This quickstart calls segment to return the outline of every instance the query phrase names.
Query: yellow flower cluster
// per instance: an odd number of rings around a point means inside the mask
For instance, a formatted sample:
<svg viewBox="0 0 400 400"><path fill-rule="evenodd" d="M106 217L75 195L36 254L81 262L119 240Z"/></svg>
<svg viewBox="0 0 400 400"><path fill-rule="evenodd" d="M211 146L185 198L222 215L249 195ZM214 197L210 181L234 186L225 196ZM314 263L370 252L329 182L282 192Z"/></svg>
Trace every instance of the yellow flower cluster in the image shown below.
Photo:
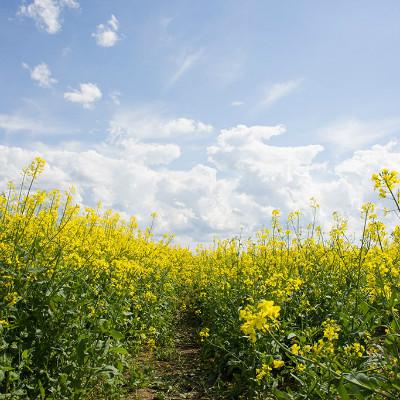
<svg viewBox="0 0 400 400"><path fill-rule="evenodd" d="M355 342L351 345L346 345L344 348L344 352L348 355L353 355L357 357L362 357L365 351L365 347L358 342Z"/></svg>
<svg viewBox="0 0 400 400"><path fill-rule="evenodd" d="M203 328L199 333L199 335L201 339L201 341L203 341L207 338L209 337L209 328Z"/></svg>
<svg viewBox="0 0 400 400"><path fill-rule="evenodd" d="M259 382L260 381L269 377L270 376L273 369L279 369L283 367L285 363L285 362L279 359L273 359L271 364L263 363L260 368L256 368L256 378Z"/></svg>
<svg viewBox="0 0 400 400"><path fill-rule="evenodd" d="M382 198L386 198L388 192L392 192L397 184L400 184L400 177L398 172L393 170L391 171L387 169L383 169L379 174L372 174L372 180L374 183L374 188L378 190L379 194Z"/></svg>
<svg viewBox="0 0 400 400"><path fill-rule="evenodd" d="M268 332L269 330L277 327L279 323L278 319L280 312L280 306L274 305L274 301L267 300L263 300L258 303L256 310L253 306L248 306L244 309L240 310L240 318L245 321L241 326L241 330L247 335L252 342L255 342L257 337L257 331L264 332Z"/></svg>
<svg viewBox="0 0 400 400"><path fill-rule="evenodd" d="M330 341L337 340L339 337L338 333L339 333L341 329L339 325L333 320L329 319L325 320L322 325L324 328L324 337L328 339L328 341Z"/></svg>

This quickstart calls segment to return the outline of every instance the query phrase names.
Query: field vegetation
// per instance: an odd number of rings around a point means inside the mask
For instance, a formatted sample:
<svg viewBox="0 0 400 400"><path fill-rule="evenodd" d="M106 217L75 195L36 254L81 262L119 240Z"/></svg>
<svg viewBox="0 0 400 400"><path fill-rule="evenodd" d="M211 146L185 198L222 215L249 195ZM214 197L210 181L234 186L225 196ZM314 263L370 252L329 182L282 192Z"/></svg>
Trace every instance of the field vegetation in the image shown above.
<svg viewBox="0 0 400 400"><path fill-rule="evenodd" d="M349 241L346 220L338 214L333 215L333 228L327 233L318 224L318 204L312 200L313 220L303 224L301 212L292 212L284 222L277 209L273 212L270 226L249 239L233 238L191 251L173 244L172 237L153 238L152 227L141 231L134 217L125 222L116 212L100 208L82 208L74 202L73 192L43 191L36 181L45 166L44 160L37 158L25 169L19 185L10 184L0 199L0 399L111 399L127 396L140 386L139 371L149 353L156 359L168 359L173 353L177 332L194 332L193 337L200 350L196 362L204 362L204 380L212 391L212 398L277 399L400 399L399 347L400 343L400 226L388 232L371 202L361 208L363 227L359 241ZM399 176L395 171L383 170L372 177L377 193L388 208L385 212L393 222L400 214Z"/></svg>

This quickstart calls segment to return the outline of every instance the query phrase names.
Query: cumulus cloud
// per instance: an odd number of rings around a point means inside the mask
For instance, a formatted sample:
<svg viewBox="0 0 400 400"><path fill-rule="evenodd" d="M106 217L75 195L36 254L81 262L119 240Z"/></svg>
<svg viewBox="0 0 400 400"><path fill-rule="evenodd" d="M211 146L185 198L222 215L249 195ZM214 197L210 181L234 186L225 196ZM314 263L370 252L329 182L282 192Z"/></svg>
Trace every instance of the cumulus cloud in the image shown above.
<svg viewBox="0 0 400 400"><path fill-rule="evenodd" d="M33 0L30 4L26 5L25 4L21 5L18 11L18 15L32 18L40 28L45 30L51 34L55 34L61 30L61 15L64 8L70 8L75 9L79 8L79 3L75 0Z"/></svg>
<svg viewBox="0 0 400 400"><path fill-rule="evenodd" d="M243 124L241 124L229 129L222 129L217 137L218 147L209 147L208 151L211 153L218 151L220 149L229 150L236 146L252 142L259 142L264 140L266 141L270 139L274 136L279 135L285 132L285 128L281 125L275 126L267 126L257 125L249 127Z"/></svg>
<svg viewBox="0 0 400 400"><path fill-rule="evenodd" d="M157 165L167 165L181 156L181 150L179 146L175 144L145 143L138 142L132 139L124 139L113 144L116 147L105 146L106 151L110 152L115 155L143 164L150 166Z"/></svg>
<svg viewBox="0 0 400 400"><path fill-rule="evenodd" d="M90 109L94 107L94 103L102 98L102 92L96 84L90 83L81 83L79 89L76 89L70 92L64 92L64 98L68 101L81 104L85 108Z"/></svg>
<svg viewBox="0 0 400 400"><path fill-rule="evenodd" d="M265 105L269 106L273 104L279 100L287 96L299 88L302 83L302 80L290 80L283 82L274 84L266 90L265 96L262 102Z"/></svg>
<svg viewBox="0 0 400 400"><path fill-rule="evenodd" d="M57 83L56 79L52 77L52 74L47 64L45 63L41 63L36 66L32 68L30 68L28 64L24 63L21 65L30 72L30 76L32 80L36 82L39 86L46 88L48 88Z"/></svg>
<svg viewBox="0 0 400 400"><path fill-rule="evenodd" d="M213 127L208 124L188 118L183 117L177 118L169 118L161 116L157 111L150 109L139 110L125 109L117 112L110 121L109 130L110 137L114 140L123 137L130 137L140 139L164 138L197 134L206 134L213 131Z"/></svg>
<svg viewBox="0 0 400 400"><path fill-rule="evenodd" d="M216 145L209 146L207 150L209 162L216 166L219 171L227 173L234 173L238 183L238 190L243 193L250 194L257 197L260 202L279 208L285 204L285 209L306 204L313 193L308 196L306 192L312 187L313 175L314 170L324 167L315 161L316 156L323 151L323 147L319 145L297 146L273 146L265 143L276 135L280 135L285 132L284 126L256 126L248 127L244 125L240 125L230 129L222 130L218 136Z"/></svg>
<svg viewBox="0 0 400 400"><path fill-rule="evenodd" d="M120 39L118 34L119 26L119 21L113 14L110 19L107 23L97 25L96 32L91 35L95 38L97 44L102 47L113 47Z"/></svg>
<svg viewBox="0 0 400 400"><path fill-rule="evenodd" d="M47 188L56 187L66 188L76 183L78 200L88 205L93 205L98 201L102 201L106 207L112 207L129 214L137 214L142 220L149 216L151 212L162 209L160 201L157 197L158 187L165 180L171 184L168 173L158 172L146 165L146 157L140 160L136 157L113 156L97 150L60 150L43 146L40 153L47 161L48 166L42 180L41 185ZM40 154L36 151L14 147L0 146L0 186L4 186L10 177L17 177L21 168L33 158ZM170 221L162 223L164 227L172 226ZM142 154L151 149L141 149Z"/></svg>
<svg viewBox="0 0 400 400"><path fill-rule="evenodd" d="M275 136L285 134L282 126L239 126L221 130L213 145L208 148L209 163L179 169L171 164L180 157L182 150L176 144L144 143L127 136L114 143L105 143L92 149L81 148L75 145L58 147L35 146L35 150L18 147L0 146L0 190L11 177L16 177L21 168L39 153L49 162L41 184L47 188L57 187L66 188L72 184L76 184L78 195L77 199L87 205L93 205L98 201L127 215L137 215L143 224L148 223L151 212L157 211L160 217L157 221L157 232L175 232L180 242L210 242L214 235L224 237L238 234L243 226L246 235L269 223L272 209L279 208L284 213L301 208L307 217L309 200L313 195L321 204L319 221L326 225L330 221L332 212L336 210L348 217L352 228L356 230L361 221L357 211L364 201L376 199L369 176L384 167L397 169L400 164L400 143L394 141L355 152L340 162L330 164L318 162L318 156L323 150L322 145L314 144L303 146L274 146L267 142Z"/></svg>
<svg viewBox="0 0 400 400"><path fill-rule="evenodd" d="M137 215L142 223L148 223L150 214L156 210L160 216L157 222L158 232L174 232L180 238L190 238L190 240L209 241L216 232L224 235L237 229L239 224L246 218L251 225L255 224L258 216L267 211L267 207L261 207L251 198L235 192L235 182L219 178L214 168L199 164L186 170L155 169L147 157L128 157L122 153L108 154L100 150L61 150L43 146L40 152L18 147L0 146L0 191L9 179L17 177L21 168L39 154L47 160L48 166L40 184L44 189L57 187L65 189L74 184L77 189L77 200L87 205L93 205L100 201L107 207L112 207L128 215Z"/></svg>
<svg viewBox="0 0 400 400"><path fill-rule="evenodd" d="M335 148L343 151L360 149L377 142L391 135L400 133L400 119L387 119L371 121L367 121L356 119L349 119L334 123L326 127L319 132L319 139L326 143L333 144Z"/></svg>

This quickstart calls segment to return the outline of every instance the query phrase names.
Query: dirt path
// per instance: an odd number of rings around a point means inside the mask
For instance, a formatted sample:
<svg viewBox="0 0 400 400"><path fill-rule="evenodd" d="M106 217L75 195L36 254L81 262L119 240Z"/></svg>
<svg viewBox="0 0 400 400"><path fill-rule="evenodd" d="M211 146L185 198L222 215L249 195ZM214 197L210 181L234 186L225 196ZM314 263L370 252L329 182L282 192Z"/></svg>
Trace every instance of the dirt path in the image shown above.
<svg viewBox="0 0 400 400"><path fill-rule="evenodd" d="M175 349L168 361L161 361L153 359L148 360L154 372L150 381L145 387L136 390L126 396L124 400L176 400L180 399L203 400L212 399L206 384L205 378L206 374L202 367L201 359L199 354L200 350L194 339L194 332L192 328L184 326L176 335L175 340Z"/></svg>

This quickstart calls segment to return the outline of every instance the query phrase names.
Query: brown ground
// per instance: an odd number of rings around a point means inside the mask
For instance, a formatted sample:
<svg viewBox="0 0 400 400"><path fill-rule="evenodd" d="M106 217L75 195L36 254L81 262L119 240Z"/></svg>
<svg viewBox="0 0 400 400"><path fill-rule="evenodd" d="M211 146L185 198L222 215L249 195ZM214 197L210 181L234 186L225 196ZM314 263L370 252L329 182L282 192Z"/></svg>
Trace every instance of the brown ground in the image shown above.
<svg viewBox="0 0 400 400"><path fill-rule="evenodd" d="M189 329L183 329L178 334L175 341L175 350L171 357L166 361L155 360L153 356L148 357L150 364L154 371L151 382L144 387L133 391L127 394L124 400L178 400L182 399L199 400L208 400L213 398L208 392L205 382L205 372L203 369L199 353L200 349L193 339L193 332Z"/></svg>

